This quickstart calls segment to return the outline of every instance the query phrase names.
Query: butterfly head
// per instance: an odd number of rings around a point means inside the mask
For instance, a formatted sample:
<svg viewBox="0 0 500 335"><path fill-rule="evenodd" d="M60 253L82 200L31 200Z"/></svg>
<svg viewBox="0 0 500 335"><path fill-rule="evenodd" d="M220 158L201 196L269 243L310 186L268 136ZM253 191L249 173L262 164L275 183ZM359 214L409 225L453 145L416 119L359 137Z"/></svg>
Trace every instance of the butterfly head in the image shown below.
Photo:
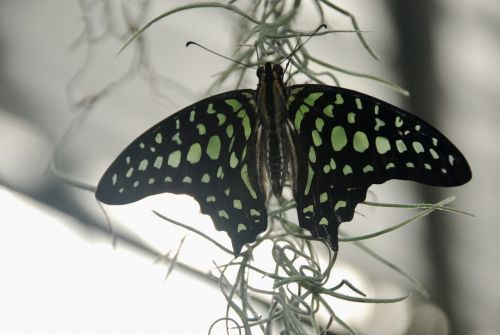
<svg viewBox="0 0 500 335"><path fill-rule="evenodd" d="M282 82L283 80L283 72L284 74L282 67L278 64L273 64L269 62L268 62L264 65L259 67L257 71L257 77L259 78L259 82L263 83L264 82L272 82L275 80Z"/></svg>

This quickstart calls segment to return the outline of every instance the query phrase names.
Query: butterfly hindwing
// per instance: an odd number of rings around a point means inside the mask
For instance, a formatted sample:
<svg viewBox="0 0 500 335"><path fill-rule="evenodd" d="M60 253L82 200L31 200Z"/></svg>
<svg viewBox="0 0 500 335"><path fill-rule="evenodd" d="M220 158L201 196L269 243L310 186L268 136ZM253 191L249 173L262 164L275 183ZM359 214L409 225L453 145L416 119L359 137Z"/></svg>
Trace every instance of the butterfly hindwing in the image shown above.
<svg viewBox="0 0 500 335"><path fill-rule="evenodd" d="M328 184L317 175L311 177L310 188L304 188L298 187L294 196L297 206L297 213L299 221L301 227L310 231L313 237L325 238L334 251L338 250L338 229L341 223L352 220L356 205L364 200L366 196L367 188L362 187L349 189L332 186ZM299 182L304 177L299 175Z"/></svg>
<svg viewBox="0 0 500 335"><path fill-rule="evenodd" d="M116 159L101 178L96 193L97 200L107 204L123 204L130 203L151 195L162 193L188 194L196 199L203 213L211 217L217 229L226 231L230 236L236 256L245 243L255 241L256 236L267 228L267 213L264 198L256 181L255 170L247 158L251 153L251 135L256 122L255 105L252 90L240 90L225 93L208 98L185 108L160 122L148 130L129 145Z"/></svg>
<svg viewBox="0 0 500 335"><path fill-rule="evenodd" d="M451 186L460 185L468 181L471 177L470 169L464 157L452 143L442 134L424 121L396 107L377 99L358 92L336 87L320 85L297 85L289 88L288 103L288 116L296 133L300 160L297 182L294 190L300 224L311 231L314 236L327 237L332 246L336 247L336 230L341 222L351 220L357 204L365 199L367 189L371 185L385 182L390 179L404 179L437 186Z"/></svg>

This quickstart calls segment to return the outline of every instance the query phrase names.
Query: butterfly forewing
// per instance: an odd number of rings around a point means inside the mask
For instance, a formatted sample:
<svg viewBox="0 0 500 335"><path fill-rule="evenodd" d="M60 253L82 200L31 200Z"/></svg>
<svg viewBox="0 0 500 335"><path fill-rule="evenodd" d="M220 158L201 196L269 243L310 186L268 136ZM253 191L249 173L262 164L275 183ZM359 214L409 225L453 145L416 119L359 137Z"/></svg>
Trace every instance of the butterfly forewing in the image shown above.
<svg viewBox="0 0 500 335"><path fill-rule="evenodd" d="M163 120L133 141L116 159L101 178L96 193L97 200L107 204L123 204L130 203L151 195L162 193L188 194L194 197L200 205L201 211L211 217L217 229L227 231L232 241L235 254L239 253L244 243L253 242L258 234L267 228L267 213L260 187L256 183L255 169L248 159L252 152L251 137L256 122L255 105L251 89L229 92L208 98L192 105Z"/></svg>
<svg viewBox="0 0 500 335"><path fill-rule="evenodd" d="M300 143L312 168L319 176L333 185L349 188L381 183L391 179L405 179L436 186L455 186L465 184L471 177L470 168L460 151L441 133L424 121L396 107L377 99L361 93L337 87L318 85L297 85L290 88L289 105L289 115L300 138Z"/></svg>

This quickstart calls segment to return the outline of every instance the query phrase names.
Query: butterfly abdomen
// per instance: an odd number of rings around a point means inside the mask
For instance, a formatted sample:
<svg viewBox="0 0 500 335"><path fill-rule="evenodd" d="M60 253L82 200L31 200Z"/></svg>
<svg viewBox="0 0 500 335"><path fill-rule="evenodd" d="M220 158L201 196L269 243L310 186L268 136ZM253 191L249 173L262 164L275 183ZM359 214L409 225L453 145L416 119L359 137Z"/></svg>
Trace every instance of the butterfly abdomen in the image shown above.
<svg viewBox="0 0 500 335"><path fill-rule="evenodd" d="M288 173L290 146L286 134L286 130L284 126L282 126L274 130L267 130L267 136L265 136L266 146L266 165L267 173L273 193L277 198L281 197L283 187L288 179Z"/></svg>

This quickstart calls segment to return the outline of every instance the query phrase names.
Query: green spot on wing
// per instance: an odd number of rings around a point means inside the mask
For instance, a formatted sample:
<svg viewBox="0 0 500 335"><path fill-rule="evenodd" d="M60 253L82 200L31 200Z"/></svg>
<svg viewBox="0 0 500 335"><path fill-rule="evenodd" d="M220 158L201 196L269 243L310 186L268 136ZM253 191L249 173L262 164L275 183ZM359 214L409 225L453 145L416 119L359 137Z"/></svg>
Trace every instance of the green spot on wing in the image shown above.
<svg viewBox="0 0 500 335"><path fill-rule="evenodd" d="M309 205L309 206L303 208L303 213L311 212L312 214L313 210L314 212L313 205Z"/></svg>
<svg viewBox="0 0 500 335"><path fill-rule="evenodd" d="M219 166L217 172L216 171L216 176L220 179L222 179L224 177L224 173L222 167L223 166Z"/></svg>
<svg viewBox="0 0 500 335"><path fill-rule="evenodd" d="M233 207L237 209L242 209L242 204L241 200L237 199L234 199L233 202Z"/></svg>
<svg viewBox="0 0 500 335"><path fill-rule="evenodd" d="M429 151L434 159L439 159L439 155L438 154L433 148L430 148Z"/></svg>
<svg viewBox="0 0 500 335"><path fill-rule="evenodd" d="M226 122L226 116L224 114L218 113L217 114L217 118L219 121L219 126L221 126L225 123L223 122Z"/></svg>
<svg viewBox="0 0 500 335"><path fill-rule="evenodd" d="M320 146L322 143L321 135L319 133L315 128L312 132L312 136L313 142L315 146Z"/></svg>
<svg viewBox="0 0 500 335"><path fill-rule="evenodd" d="M232 107L233 111L233 112L237 112L241 109L242 105L238 100L234 99L228 99L224 101L226 102L225 103Z"/></svg>
<svg viewBox="0 0 500 335"><path fill-rule="evenodd" d="M324 121L323 119L318 117L317 119L316 117L315 123L316 129L320 132L322 132L324 125Z"/></svg>
<svg viewBox="0 0 500 335"><path fill-rule="evenodd" d="M196 143L192 144L188 152L187 156L187 160L192 164L198 163L200 161L201 157L202 149L200 144L199 143Z"/></svg>
<svg viewBox="0 0 500 335"><path fill-rule="evenodd" d="M216 111L213 107L213 103L211 103L208 105L207 112L208 114L212 114L216 113Z"/></svg>
<svg viewBox="0 0 500 335"><path fill-rule="evenodd" d="M352 174L353 172L352 167L350 165L346 164L345 166L344 164L343 173L345 175Z"/></svg>
<svg viewBox="0 0 500 335"><path fill-rule="evenodd" d="M381 127L383 127L385 124L386 123L382 120L378 118L375 118L376 124L374 128L375 131L379 131Z"/></svg>
<svg viewBox="0 0 500 335"><path fill-rule="evenodd" d="M417 154L419 153L423 153L425 151L423 146L420 142L416 141L414 141L413 144L412 143L414 149Z"/></svg>
<svg viewBox="0 0 500 335"><path fill-rule="evenodd" d="M363 109L362 102L360 99L361 98L356 98L355 101L356 106L358 110L362 110Z"/></svg>
<svg viewBox="0 0 500 335"><path fill-rule="evenodd" d="M328 219L324 217L322 217L319 222L319 225L328 225Z"/></svg>
<svg viewBox="0 0 500 335"><path fill-rule="evenodd" d="M246 156L247 146L245 146L242 153L241 160L244 160Z"/></svg>
<svg viewBox="0 0 500 335"><path fill-rule="evenodd" d="M332 105L328 105L323 109L323 113L327 116L331 118L333 118L334 117L333 112L334 106Z"/></svg>
<svg viewBox="0 0 500 335"><path fill-rule="evenodd" d="M219 210L218 212L218 216L222 218L229 219L229 217L228 213L224 210Z"/></svg>
<svg viewBox="0 0 500 335"><path fill-rule="evenodd" d="M316 161L316 154L315 150L313 146L310 146L309 155L309 160L313 163L317 162Z"/></svg>
<svg viewBox="0 0 500 335"><path fill-rule="evenodd" d="M226 120L226 116L225 115L221 113L217 113L217 115L216 115L218 119L218 125L220 126L224 124Z"/></svg>
<svg viewBox="0 0 500 335"><path fill-rule="evenodd" d="M330 166L332 170L335 170L336 168L336 163L334 159L332 157L330 160Z"/></svg>
<svg viewBox="0 0 500 335"><path fill-rule="evenodd" d="M245 137L248 141L248 137L249 139L251 132L252 134L252 129L250 127L250 118L249 120L248 115L244 115L246 116L243 119L243 129L245 133Z"/></svg>
<svg viewBox="0 0 500 335"><path fill-rule="evenodd" d="M310 106L314 106L316 100L322 96L324 94L321 92L317 92L315 93L310 93L308 97L304 99L304 102Z"/></svg>
<svg viewBox="0 0 500 335"><path fill-rule="evenodd" d="M245 164L242 166L241 173L241 177L250 194L253 197L251 198L257 199L257 195L250 181L250 179L248 173L248 169L247 164Z"/></svg>
<svg viewBox="0 0 500 335"><path fill-rule="evenodd" d="M294 125L295 129L300 132L300 129L303 118L303 113L299 111L298 110L295 114Z"/></svg>
<svg viewBox="0 0 500 335"><path fill-rule="evenodd" d="M336 99L334 103L338 105L340 105L344 103L344 100L341 94L339 93L336 94Z"/></svg>
<svg viewBox="0 0 500 335"><path fill-rule="evenodd" d="M452 167L454 164L454 162L455 158L450 154L448 157L449 163Z"/></svg>
<svg viewBox="0 0 500 335"><path fill-rule="evenodd" d="M197 126L196 126L198 130L199 134L200 135L204 135L206 132L206 128L204 124L197 124Z"/></svg>
<svg viewBox="0 0 500 335"><path fill-rule="evenodd" d="M207 154L212 160L216 160L219 158L221 146L221 142L219 136L215 135L214 135L210 137L207 147Z"/></svg>
<svg viewBox="0 0 500 335"><path fill-rule="evenodd" d="M391 148L390 142L389 141L386 137L378 136L377 138L376 136L375 143L376 147L379 154L384 154L390 150Z"/></svg>
<svg viewBox="0 0 500 335"><path fill-rule="evenodd" d="M242 121L242 124L244 128L244 134L246 139L249 139L251 133L251 129L249 117L246 115L245 115Z"/></svg>
<svg viewBox="0 0 500 335"><path fill-rule="evenodd" d="M360 131L358 131L354 134L353 141L353 147L355 151L362 153L367 150L369 146L369 142L367 136L364 132Z"/></svg>
<svg viewBox="0 0 500 335"><path fill-rule="evenodd" d="M249 118L246 111L243 109L238 112L237 117L242 119L242 125L244 129L245 138L247 139L250 137L251 131L250 119Z"/></svg>
<svg viewBox="0 0 500 335"><path fill-rule="evenodd" d="M182 144L182 140L180 138L180 133L179 132L175 133L172 137L172 141L176 142L179 146L180 145Z"/></svg>
<svg viewBox="0 0 500 335"><path fill-rule="evenodd" d="M232 124L229 124L226 128L226 133L229 139L230 138L233 136L234 132L234 128Z"/></svg>
<svg viewBox="0 0 500 335"><path fill-rule="evenodd" d="M400 116L397 116L395 119L395 126L399 128L403 125L404 122L403 121Z"/></svg>
<svg viewBox="0 0 500 335"><path fill-rule="evenodd" d="M209 183L210 181L210 175L206 173L202 176L201 182L202 181L204 183Z"/></svg>
<svg viewBox="0 0 500 335"><path fill-rule="evenodd" d="M308 163L308 173L306 186L304 191L304 195L308 195L309 194L312 181L312 179L314 175L314 171L310 165Z"/></svg>
<svg viewBox="0 0 500 335"><path fill-rule="evenodd" d="M363 169L364 174L365 173L372 172L374 171L374 169L372 165L366 165Z"/></svg>
<svg viewBox="0 0 500 335"><path fill-rule="evenodd" d="M347 206L347 202L343 200L339 200L335 205L334 209L335 211L341 208L343 208Z"/></svg>
<svg viewBox="0 0 500 335"><path fill-rule="evenodd" d="M236 155L234 151L231 153L230 160L230 166L231 168L235 168L237 166L238 162L238 157L237 159Z"/></svg>
<svg viewBox="0 0 500 335"><path fill-rule="evenodd" d="M353 124L355 123L355 115L356 117L355 113L351 112L350 111L347 115L347 117L348 123Z"/></svg>
<svg viewBox="0 0 500 335"><path fill-rule="evenodd" d="M302 104L299 108L300 111L305 114L306 113L310 111L309 107L306 105Z"/></svg>
<svg viewBox="0 0 500 335"><path fill-rule="evenodd" d="M162 165L163 161L163 157L161 156L157 156L155 160L153 165L154 165L155 168L160 169Z"/></svg>
<svg viewBox="0 0 500 335"><path fill-rule="evenodd" d="M402 153L406 151L407 149L407 148L403 140L399 139L397 140L396 141L396 146L399 153Z"/></svg>
<svg viewBox="0 0 500 335"><path fill-rule="evenodd" d="M332 129L331 136L331 141L334 151L339 151L343 149L346 146L347 142L347 138L345 130L342 126L337 126Z"/></svg>
<svg viewBox="0 0 500 335"><path fill-rule="evenodd" d="M250 208L250 215L253 216L260 216L260 211L257 210L252 208L251 210Z"/></svg>
<svg viewBox="0 0 500 335"><path fill-rule="evenodd" d="M140 163L138 169L140 171L145 171L147 169L148 165L148 161L147 159L143 159Z"/></svg>
<svg viewBox="0 0 500 335"><path fill-rule="evenodd" d="M181 158L181 152L180 150L176 150L172 152L171 152L168 158L167 164L172 167L176 169L179 165Z"/></svg>

